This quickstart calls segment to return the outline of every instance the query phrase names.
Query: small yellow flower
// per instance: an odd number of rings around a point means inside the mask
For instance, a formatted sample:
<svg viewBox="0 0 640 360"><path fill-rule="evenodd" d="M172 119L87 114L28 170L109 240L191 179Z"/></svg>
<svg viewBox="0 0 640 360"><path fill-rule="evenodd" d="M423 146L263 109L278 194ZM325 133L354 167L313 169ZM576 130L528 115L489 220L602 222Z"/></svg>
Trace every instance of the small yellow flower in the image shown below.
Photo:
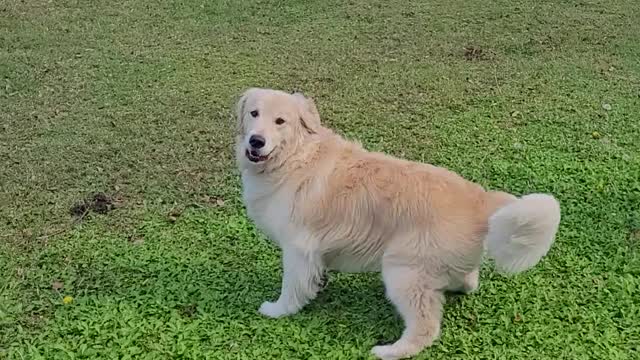
<svg viewBox="0 0 640 360"><path fill-rule="evenodd" d="M71 296L65 296L63 299L63 303L65 304L69 304L73 302L74 300L75 299Z"/></svg>

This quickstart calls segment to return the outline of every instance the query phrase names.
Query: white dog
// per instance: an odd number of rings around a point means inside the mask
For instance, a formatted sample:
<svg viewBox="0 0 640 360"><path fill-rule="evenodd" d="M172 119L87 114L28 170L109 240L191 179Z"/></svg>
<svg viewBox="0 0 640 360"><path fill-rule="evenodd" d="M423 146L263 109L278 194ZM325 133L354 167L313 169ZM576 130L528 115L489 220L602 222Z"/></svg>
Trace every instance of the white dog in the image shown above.
<svg viewBox="0 0 640 360"><path fill-rule="evenodd" d="M294 314L315 297L320 288L324 270L353 271L381 271L388 297L404 320L405 329L399 340L390 345L373 347L372 352L381 359L397 359L411 357L433 343L439 333L445 291L471 292L478 287L479 268L485 248L501 271L516 273L532 267L546 254L553 242L560 220L559 203L551 195L533 194L518 198L507 193L488 191L448 170L430 165L398 159L379 153L368 152L358 144L346 140L323 126L313 101L301 95L266 89L248 89L240 99L237 108L238 131L236 146L237 162L242 175L243 197L249 217L281 248L284 272L280 297L276 302L263 302L258 312L273 318Z"/></svg>

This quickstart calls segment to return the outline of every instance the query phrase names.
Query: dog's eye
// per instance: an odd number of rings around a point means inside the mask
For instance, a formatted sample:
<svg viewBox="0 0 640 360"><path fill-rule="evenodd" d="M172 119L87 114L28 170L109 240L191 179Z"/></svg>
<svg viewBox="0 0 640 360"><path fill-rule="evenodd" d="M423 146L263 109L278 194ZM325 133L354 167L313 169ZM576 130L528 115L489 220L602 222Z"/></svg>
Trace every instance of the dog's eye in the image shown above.
<svg viewBox="0 0 640 360"><path fill-rule="evenodd" d="M250 115L255 118L255 116L256 118L259 114L258 110L254 110L250 112Z"/></svg>
<svg viewBox="0 0 640 360"><path fill-rule="evenodd" d="M277 125L281 125L285 123L285 120L281 118L277 118L275 121L275 122Z"/></svg>

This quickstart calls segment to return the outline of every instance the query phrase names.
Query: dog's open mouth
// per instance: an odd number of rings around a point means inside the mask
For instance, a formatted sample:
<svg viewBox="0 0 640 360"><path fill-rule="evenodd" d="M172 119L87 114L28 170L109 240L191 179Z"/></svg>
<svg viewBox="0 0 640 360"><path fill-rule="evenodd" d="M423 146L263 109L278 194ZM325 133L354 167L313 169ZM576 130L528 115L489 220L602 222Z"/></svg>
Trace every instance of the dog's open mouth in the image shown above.
<svg viewBox="0 0 640 360"><path fill-rule="evenodd" d="M264 161L268 160L269 156L269 154L265 155L261 155L256 151L247 149L245 153L246 156L251 162L256 163L264 162Z"/></svg>

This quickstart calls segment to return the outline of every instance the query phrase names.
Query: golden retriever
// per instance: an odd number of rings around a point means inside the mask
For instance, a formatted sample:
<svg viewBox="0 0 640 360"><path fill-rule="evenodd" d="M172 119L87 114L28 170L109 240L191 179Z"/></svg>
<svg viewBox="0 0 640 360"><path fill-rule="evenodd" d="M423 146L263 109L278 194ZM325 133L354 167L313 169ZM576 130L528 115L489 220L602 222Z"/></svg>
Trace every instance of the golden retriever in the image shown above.
<svg viewBox="0 0 640 360"><path fill-rule="evenodd" d="M432 344L439 334L445 291L472 292L478 287L479 269L485 249L500 270L509 273L521 272L533 266L546 254L553 242L560 220L560 206L552 195L532 194L519 198L503 192L489 191L444 168L404 160L365 150L361 145L347 140L322 125L314 101L301 94L253 88L242 94L237 106L236 158L241 174L244 200L249 218L282 249L283 275L281 293L276 302L263 302L258 311L264 315L275 318L294 314L315 297L320 288L325 270L354 271L381 271L387 296L404 320L405 330L394 344L373 347L372 353L380 359L397 359L411 357Z"/></svg>

